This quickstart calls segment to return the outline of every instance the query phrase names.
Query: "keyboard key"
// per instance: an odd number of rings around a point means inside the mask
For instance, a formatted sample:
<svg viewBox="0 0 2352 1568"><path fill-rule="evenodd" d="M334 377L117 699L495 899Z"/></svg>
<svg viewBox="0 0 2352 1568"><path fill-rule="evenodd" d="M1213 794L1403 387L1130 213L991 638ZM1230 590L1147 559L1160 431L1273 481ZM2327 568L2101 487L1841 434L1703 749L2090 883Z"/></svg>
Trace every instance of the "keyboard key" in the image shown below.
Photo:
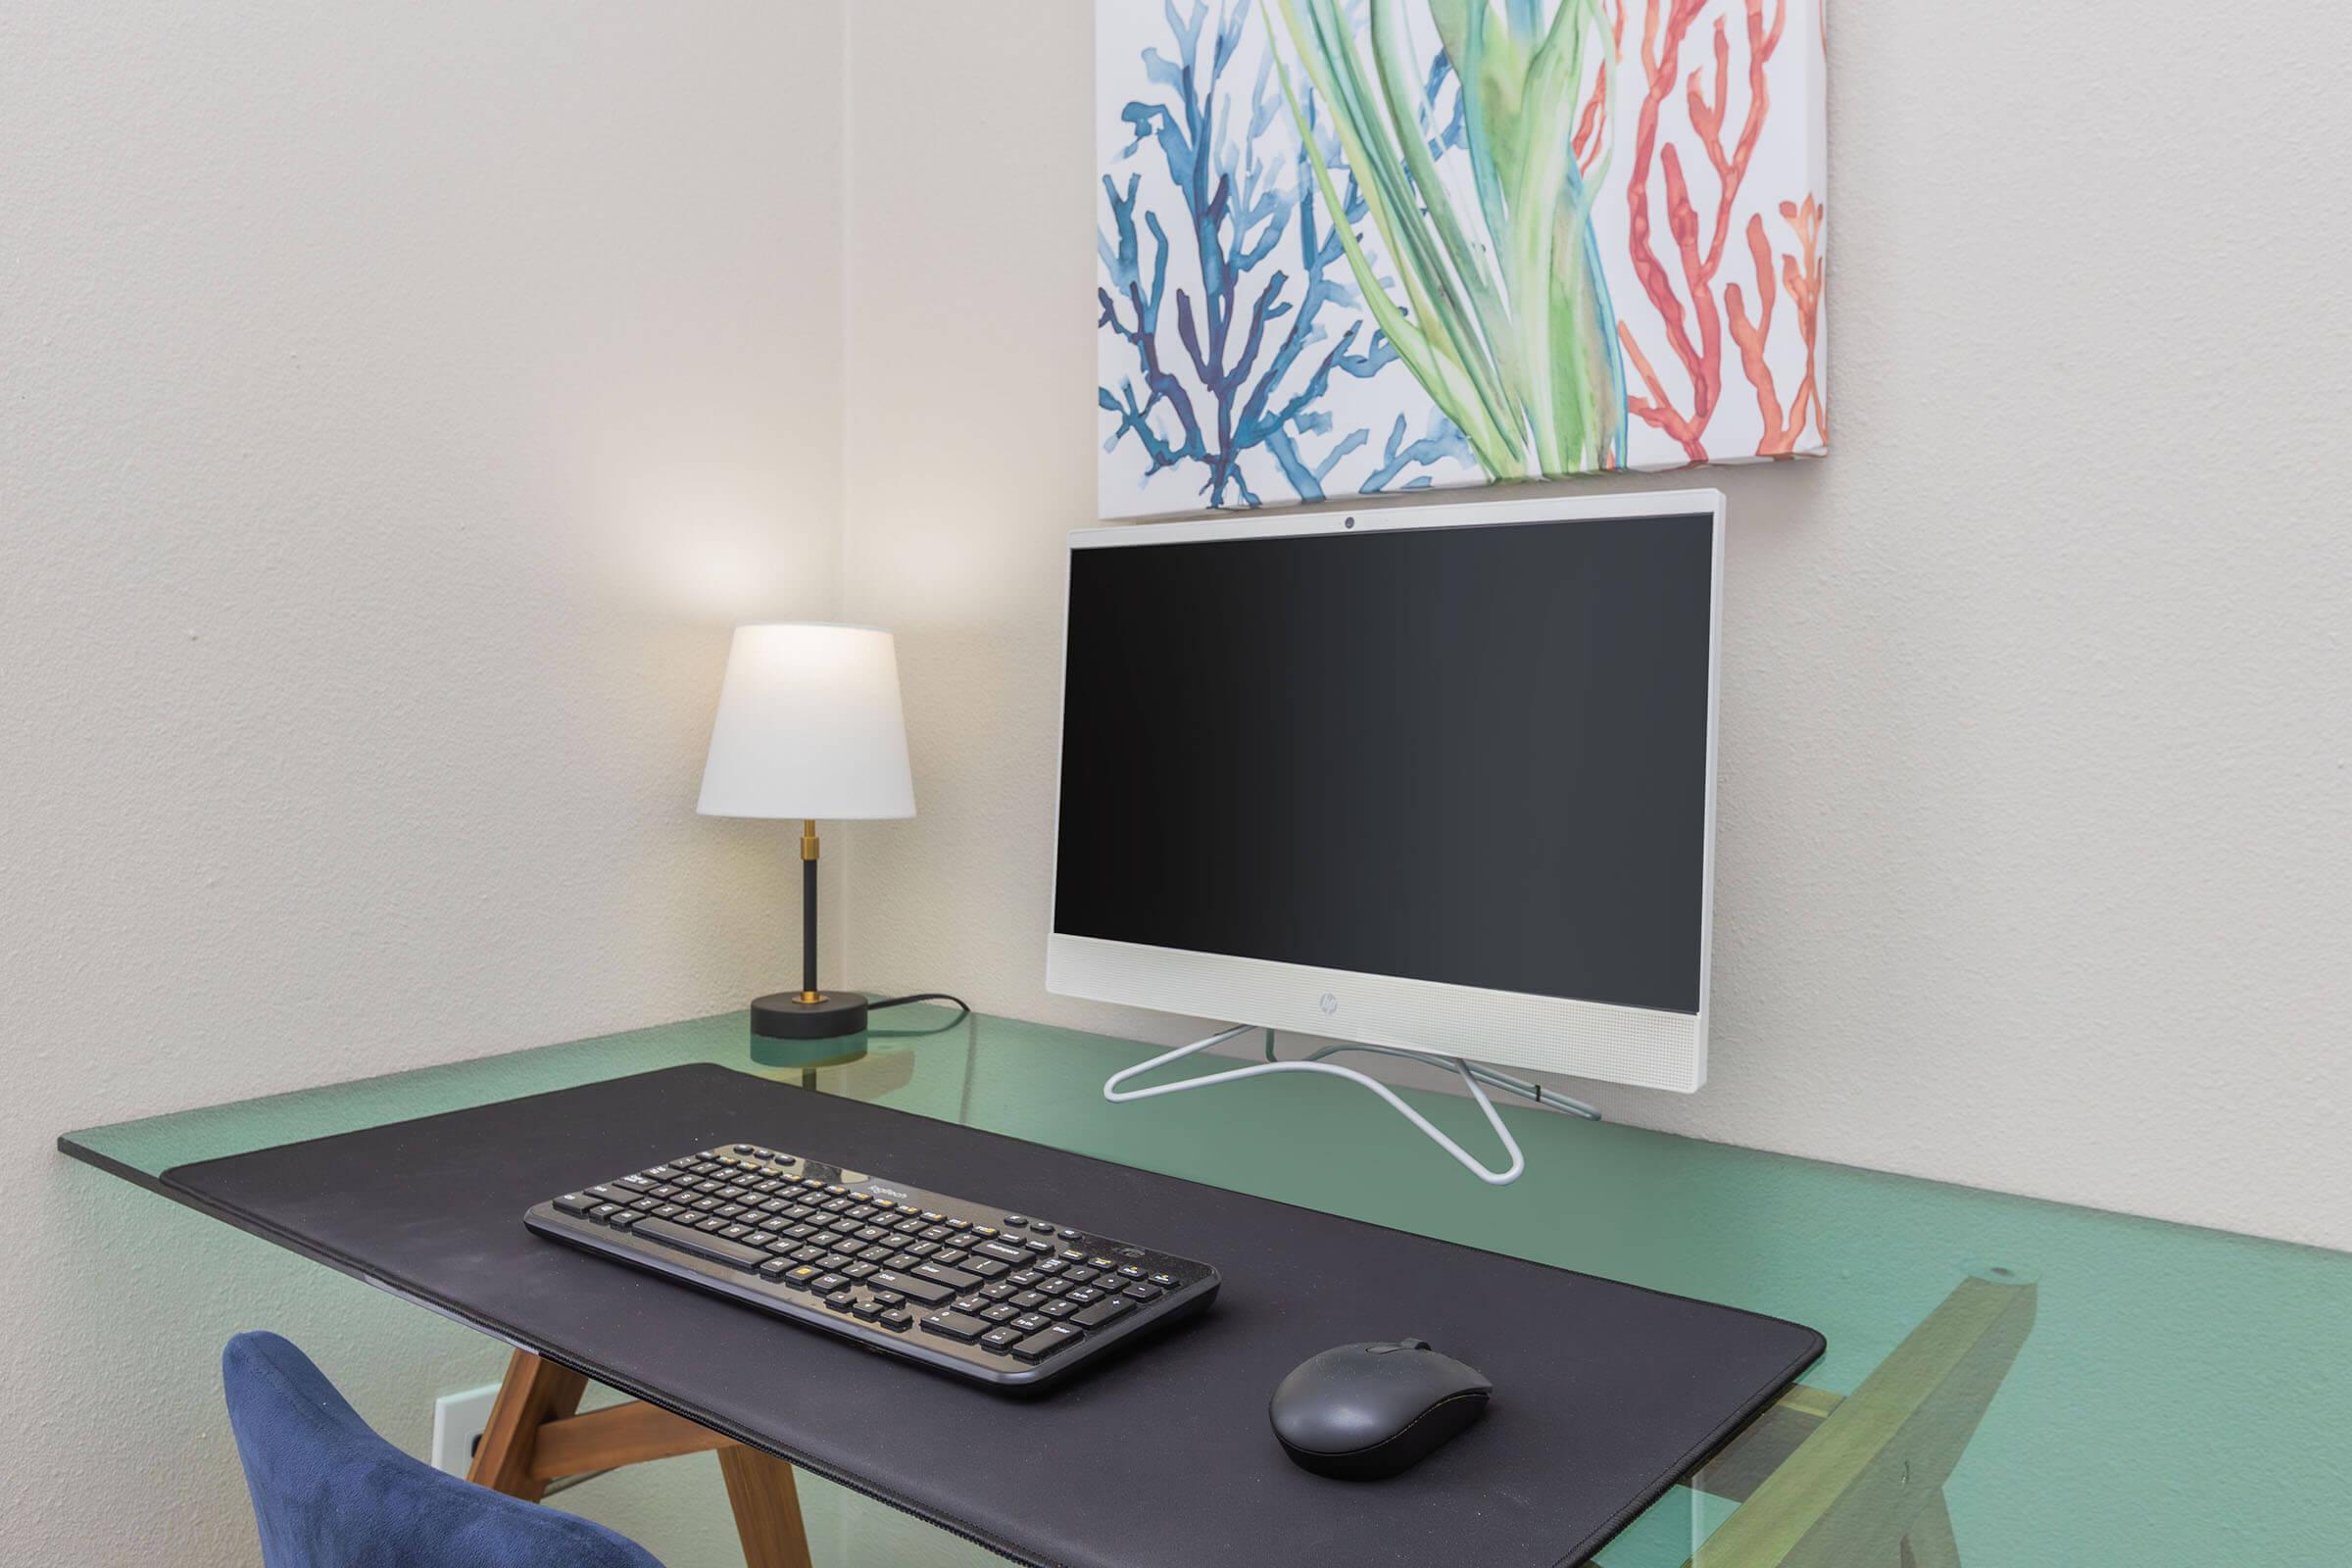
<svg viewBox="0 0 2352 1568"><path fill-rule="evenodd" d="M1006 1303L1000 1302L985 1309L978 1314L985 1322L996 1325L1002 1325L1020 1315L1018 1309Z"/></svg>
<svg viewBox="0 0 2352 1568"><path fill-rule="evenodd" d="M709 1236L669 1221L649 1218L641 1220L634 1230L634 1235L692 1254L746 1270L755 1269L767 1258L765 1253L736 1243Z"/></svg>
<svg viewBox="0 0 2352 1568"><path fill-rule="evenodd" d="M1163 1294L1160 1288L1145 1283L1137 1283L1127 1287L1121 1294L1125 1297L1141 1301L1148 1301L1155 1299Z"/></svg>
<svg viewBox="0 0 2352 1568"><path fill-rule="evenodd" d="M1080 1331L1065 1324L1051 1324L1012 1347L1011 1352L1017 1359L1032 1363L1040 1362L1076 1343L1083 1337Z"/></svg>
<svg viewBox="0 0 2352 1568"><path fill-rule="evenodd" d="M828 1296L844 1289L850 1283L845 1276L835 1273L827 1273L819 1276L812 1284L811 1288L816 1294Z"/></svg>
<svg viewBox="0 0 2352 1568"><path fill-rule="evenodd" d="M845 1311L851 1310L857 1302L858 1298L854 1292L846 1290L837 1290L823 1298L827 1306L836 1310Z"/></svg>
<svg viewBox="0 0 2352 1568"><path fill-rule="evenodd" d="M1179 1283L1175 1276L1162 1272L1156 1272L1149 1275L1149 1282L1164 1289L1175 1289Z"/></svg>
<svg viewBox="0 0 2352 1568"><path fill-rule="evenodd" d="M1147 1271L1137 1265L1130 1264L1117 1269L1118 1275L1131 1280L1140 1281L1145 1279Z"/></svg>
<svg viewBox="0 0 2352 1568"><path fill-rule="evenodd" d="M1054 1233L1055 1228L1053 1224L1043 1221L1032 1221L1030 1227L1031 1231L1050 1236Z"/></svg>
<svg viewBox="0 0 2352 1568"><path fill-rule="evenodd" d="M922 1328L927 1332L964 1343L970 1343L989 1331L989 1325L975 1317L952 1311L934 1314L922 1320Z"/></svg>
<svg viewBox="0 0 2352 1568"><path fill-rule="evenodd" d="M950 1288L954 1291L967 1290L980 1283L982 1276L975 1261L972 1273L927 1261L917 1265L911 1272L916 1276ZM997 1265L996 1272L1004 1272L1002 1265Z"/></svg>
<svg viewBox="0 0 2352 1568"><path fill-rule="evenodd" d="M1059 1319L1067 1317L1079 1310L1077 1306L1067 1300L1052 1300L1039 1310L1050 1319Z"/></svg>
<svg viewBox="0 0 2352 1568"><path fill-rule="evenodd" d="M552 1204L561 1212L575 1215L586 1215L600 1204L579 1192L559 1196Z"/></svg>
<svg viewBox="0 0 2352 1568"><path fill-rule="evenodd" d="M1112 1322L1134 1309L1134 1303L1119 1298L1107 1298L1079 1311L1071 1321L1084 1328L1098 1328Z"/></svg>
<svg viewBox="0 0 2352 1568"><path fill-rule="evenodd" d="M796 1289L808 1289L820 1275L821 1271L809 1264L802 1264L786 1271L782 1277L784 1282L788 1287Z"/></svg>
<svg viewBox="0 0 2352 1568"><path fill-rule="evenodd" d="M939 1304L956 1294L950 1286L927 1279L915 1277L896 1271L885 1270L869 1275L866 1282L869 1288L898 1294L927 1306Z"/></svg>
<svg viewBox="0 0 2352 1568"><path fill-rule="evenodd" d="M765 1279L771 1281L782 1281L791 1270L792 1266L783 1259L772 1257L760 1265L758 1272Z"/></svg>
<svg viewBox="0 0 2352 1568"><path fill-rule="evenodd" d="M895 1331L903 1332L909 1328L913 1321L911 1315L903 1307L894 1306L886 1309L879 1313L877 1320L882 1327Z"/></svg>
<svg viewBox="0 0 2352 1568"><path fill-rule="evenodd" d="M1018 1329L1025 1333L1034 1333L1043 1330L1052 1321L1040 1313L1028 1312L1012 1318L1007 1326Z"/></svg>
<svg viewBox="0 0 2352 1568"><path fill-rule="evenodd" d="M982 1257L967 1258L963 1266L971 1275L983 1280L996 1278L1008 1272L1009 1265L998 1259Z"/></svg>
<svg viewBox="0 0 2352 1568"><path fill-rule="evenodd" d="M1033 1311L1044 1304L1049 1298L1039 1291L1029 1289L1007 1298L1010 1304L1023 1311Z"/></svg>
<svg viewBox="0 0 2352 1568"><path fill-rule="evenodd" d="M852 1304L851 1309L855 1316L867 1321L876 1320L884 1309L883 1305L877 1301L868 1298L857 1300Z"/></svg>
<svg viewBox="0 0 2352 1568"><path fill-rule="evenodd" d="M1007 1326L996 1328L983 1335L978 1343L988 1348L1002 1352L1006 1351L1023 1337L1020 1332Z"/></svg>
<svg viewBox="0 0 2352 1568"><path fill-rule="evenodd" d="M1005 1214L1004 1219L1004 1226L1011 1228L1020 1228L1025 1227L1030 1223L1027 1216L1019 1214Z"/></svg>
<svg viewBox="0 0 2352 1568"><path fill-rule="evenodd" d="M595 1222L602 1223L609 1221L613 1215L621 1212L620 1205L609 1202L599 1204L590 1211L588 1217Z"/></svg>
<svg viewBox="0 0 2352 1568"><path fill-rule="evenodd" d="M1000 1241L989 1241L972 1250L977 1253L1001 1259L1013 1264L1025 1264L1029 1256L1021 1247Z"/></svg>

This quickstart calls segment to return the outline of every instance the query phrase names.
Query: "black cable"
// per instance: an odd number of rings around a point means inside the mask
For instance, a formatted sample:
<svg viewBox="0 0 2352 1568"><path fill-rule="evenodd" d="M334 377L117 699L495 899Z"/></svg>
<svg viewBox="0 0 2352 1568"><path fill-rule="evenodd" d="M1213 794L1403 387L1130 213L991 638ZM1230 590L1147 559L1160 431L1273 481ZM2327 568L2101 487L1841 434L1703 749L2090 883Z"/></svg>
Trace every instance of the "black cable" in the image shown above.
<svg viewBox="0 0 2352 1568"><path fill-rule="evenodd" d="M918 993L868 1002L869 1012L920 1002L943 1002L953 1004L957 1010L956 1015L945 1023L929 1029L912 1031L868 1031L875 1035L893 1038L906 1038L946 1032L971 1016L972 1008L961 999L948 993Z"/></svg>

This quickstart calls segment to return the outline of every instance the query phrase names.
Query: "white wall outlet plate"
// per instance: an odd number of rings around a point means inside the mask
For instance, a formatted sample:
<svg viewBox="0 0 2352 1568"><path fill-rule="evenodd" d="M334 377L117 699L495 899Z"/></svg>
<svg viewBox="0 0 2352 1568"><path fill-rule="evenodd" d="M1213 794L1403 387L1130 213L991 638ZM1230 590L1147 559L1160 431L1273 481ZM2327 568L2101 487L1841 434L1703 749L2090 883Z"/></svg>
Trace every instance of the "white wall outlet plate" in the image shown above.
<svg viewBox="0 0 2352 1568"><path fill-rule="evenodd" d="M484 1432L500 1386L493 1384L461 1393L444 1396L435 1400L429 1459L433 1468L462 1478L467 1473L479 1436Z"/></svg>

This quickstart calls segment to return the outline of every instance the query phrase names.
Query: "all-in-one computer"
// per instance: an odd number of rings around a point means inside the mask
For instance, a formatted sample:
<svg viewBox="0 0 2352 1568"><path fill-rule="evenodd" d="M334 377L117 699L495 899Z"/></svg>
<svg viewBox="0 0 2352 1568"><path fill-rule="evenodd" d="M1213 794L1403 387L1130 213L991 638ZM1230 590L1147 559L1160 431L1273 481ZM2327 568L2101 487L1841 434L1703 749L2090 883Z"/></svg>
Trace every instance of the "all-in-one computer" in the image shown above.
<svg viewBox="0 0 2352 1568"><path fill-rule="evenodd" d="M1494 1070L1505 1065L1677 1091L1696 1090L1705 1074L1723 497L1712 490L1384 509L1084 530L1071 534L1049 988L1058 993L1240 1021L1238 1026L1114 1076L1104 1091L1114 1101L1173 1093L1275 1071L1334 1072L1381 1094L1485 1181L1512 1181L1525 1163L1485 1091L1498 1086L1561 1102ZM1510 1155L1501 1168L1482 1164L1376 1080L1322 1058L1347 1050L1431 1055L1461 1075ZM1130 1087L1148 1071L1253 1029L1297 1031L1335 1042L1306 1059L1256 1062L1169 1084Z"/></svg>

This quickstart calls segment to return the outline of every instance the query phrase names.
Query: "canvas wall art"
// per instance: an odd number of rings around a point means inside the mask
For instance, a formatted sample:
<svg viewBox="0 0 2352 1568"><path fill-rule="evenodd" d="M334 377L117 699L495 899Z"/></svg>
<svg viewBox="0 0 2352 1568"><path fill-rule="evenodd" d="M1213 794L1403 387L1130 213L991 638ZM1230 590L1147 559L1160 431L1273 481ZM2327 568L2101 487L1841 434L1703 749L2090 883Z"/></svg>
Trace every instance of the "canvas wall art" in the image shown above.
<svg viewBox="0 0 2352 1568"><path fill-rule="evenodd" d="M1823 0L1097 0L1100 504L1103 517L1128 517L1610 471L1815 456L1827 450L1828 412L1823 305L1827 248Z"/></svg>

